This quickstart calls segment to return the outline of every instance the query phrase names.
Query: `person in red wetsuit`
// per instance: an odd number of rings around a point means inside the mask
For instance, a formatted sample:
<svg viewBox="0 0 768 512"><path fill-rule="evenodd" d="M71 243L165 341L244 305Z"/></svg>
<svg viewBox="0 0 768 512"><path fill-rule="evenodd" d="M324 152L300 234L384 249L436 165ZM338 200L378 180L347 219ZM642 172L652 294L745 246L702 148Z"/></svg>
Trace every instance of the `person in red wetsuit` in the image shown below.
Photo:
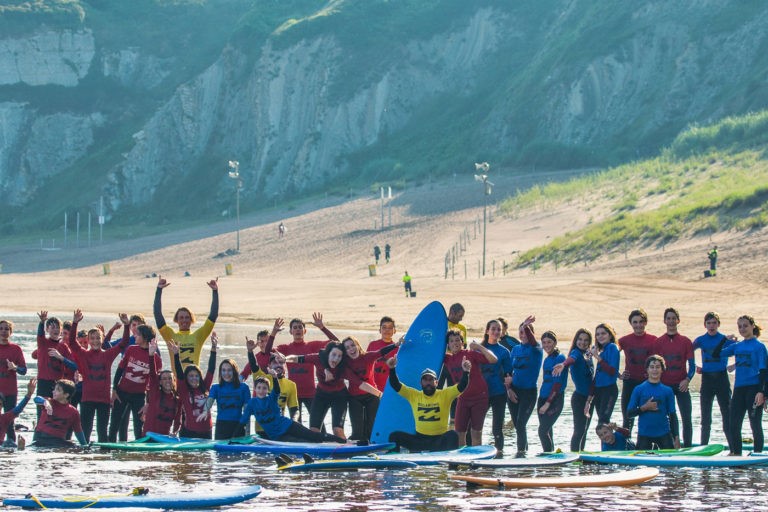
<svg viewBox="0 0 768 512"><path fill-rule="evenodd" d="M36 397L35 401L42 409L40 420L37 424L33 438L34 444L39 447L60 447L73 445L66 438L69 432L73 430L78 442L82 445L86 444L82 429L80 416L76 408L70 404L70 397L75 393L75 385L71 380L60 379L55 382L51 398Z"/></svg>
<svg viewBox="0 0 768 512"><path fill-rule="evenodd" d="M459 448L466 444L466 432L470 431L472 446L482 445L482 429L485 417L489 407L488 395L488 386L482 375L481 364L495 364L498 360L495 354L481 344L474 342L470 343L468 350L464 348L465 344L461 331L457 329L450 329L446 335L448 351L444 358L443 367L443 372L446 372L449 385L457 384L461 381L464 372L463 361L468 360L473 365L470 374L469 384L457 400L454 427L458 435Z"/></svg>
<svg viewBox="0 0 768 512"><path fill-rule="evenodd" d="M20 402L9 411L0 414L0 446L7 448L19 447L17 449L24 449L26 441L19 436L18 445L15 439L5 439L6 432L14 423L15 418L19 416L31 398L36 389L37 379L32 377L27 385L27 392ZM3 397L0 392L0 399Z"/></svg>
<svg viewBox="0 0 768 512"><path fill-rule="evenodd" d="M349 414L352 427L352 432L348 439L355 440L370 440L373 425L378 408L382 391L375 386L374 377L374 365L398 349L398 344L388 344L379 350L366 352L362 349L358 340L352 336L348 336L342 342L343 349L346 359L346 372L352 372L360 381L369 384L364 388L350 384L349 389Z"/></svg>
<svg viewBox="0 0 768 512"><path fill-rule="evenodd" d="M292 355L298 356L318 353L331 341L338 341L337 337L324 325L322 314L313 312L313 325L321 330L329 339L322 341L305 341L306 327L302 320L295 318L289 322L289 331L293 338L293 342L278 346L278 351L287 356ZM312 401L315 395L314 365L307 362L303 363L289 362L288 367L288 378L296 383L300 405L298 422L302 422L302 405L310 412L312 408Z"/></svg>
<svg viewBox="0 0 768 512"><path fill-rule="evenodd" d="M149 344L148 351L149 357L149 384L147 394L147 403L144 415L143 434L150 432L168 435L176 435L181 427L182 411L181 399L176 390L176 382L172 370L157 371L156 360L154 356L158 351L157 340L153 339Z"/></svg>
<svg viewBox="0 0 768 512"><path fill-rule="evenodd" d="M183 368L179 354L179 346L172 342L166 341L169 353L173 354L175 372L178 383L177 390L180 397L183 410L183 424L179 433L180 437L189 437L205 439L213 439L213 424L210 412L206 407L210 389L216 370L216 354L218 343L218 339L215 332L211 332L211 346L207 371L204 379L201 370L192 363Z"/></svg>
<svg viewBox="0 0 768 512"><path fill-rule="evenodd" d="M51 399L56 381L63 378L67 375L66 368L70 366L70 372L77 369L68 346L60 341L61 329L61 321L55 317L48 318L48 312L44 310L37 314L41 322L38 324L37 341L38 377L37 396ZM42 407L38 407L38 421L42 412Z"/></svg>
<svg viewBox="0 0 768 512"><path fill-rule="evenodd" d="M688 385L695 374L695 363L692 340L678 332L678 326L680 322L679 312L674 308L670 307L664 311L664 321L666 328L666 333L658 338L654 346L653 353L662 357L667 366L661 377L661 383L671 388L674 393L680 414L683 434L683 447L692 447L692 401ZM686 371L686 362L689 367Z"/></svg>
<svg viewBox="0 0 768 512"><path fill-rule="evenodd" d="M86 333L90 350L84 349L76 339L79 324L83 318L83 313L79 309L74 312L72 326L69 337L67 341L77 364L83 380L82 393L82 399L80 406L83 430L86 441L90 443L90 436L93 429L94 416L96 416L97 436L99 442L106 442L108 438L108 425L111 406L110 387L111 368L113 362L128 345L130 336L128 315L122 312L119 316L124 328L121 342L105 351L101 348L103 344L102 333L98 328L91 329Z"/></svg>
<svg viewBox="0 0 768 512"><path fill-rule="evenodd" d="M133 419L134 435L138 440L143 434L143 422L141 418L141 412L145 405L150 363L149 348L149 342L157 337L155 329L148 325L141 325L137 327L135 336L136 344L128 347L114 375L112 396L113 408L108 437L110 442L115 442L122 423L126 415L131 414ZM162 366L159 354L155 353L153 357L157 368Z"/></svg>
<svg viewBox="0 0 768 512"><path fill-rule="evenodd" d="M276 318L272 331L262 330L258 332L255 341L246 337L246 347L249 353L253 354L259 368L266 374L270 363L271 357L274 352L273 346L277 334L283 330L284 320L281 318ZM241 381L244 381L254 373L250 364L245 364L240 374ZM258 376L254 375L254 380Z"/></svg>
<svg viewBox="0 0 768 512"><path fill-rule="evenodd" d="M642 309L636 309L630 312L628 320L633 332L622 337L618 341L618 348L624 352L625 366L622 375L621 409L623 421L623 427L631 432L634 425L634 417L629 417L627 413L627 407L634 388L643 383L647 377L645 367L646 360L652 353L657 337L646 332L646 328L648 321L648 314Z"/></svg>
<svg viewBox="0 0 768 512"><path fill-rule="evenodd" d="M20 346L10 341L13 330L13 322L3 319L0 323L0 395L0 399L4 412L10 412L17 406L18 390L17 375L26 375L27 368L23 352ZM5 435L12 446L16 438L13 416L11 416L10 422L5 429L0 429L0 441Z"/></svg>
<svg viewBox="0 0 768 512"><path fill-rule="evenodd" d="M380 327L379 332L382 338L370 342L367 348L367 352L375 352L380 350L387 346L394 345L395 342L393 338L396 333L395 321L390 316L383 316L380 321ZM389 374L389 368L385 360L380 360L375 362L373 367L375 387L383 392L387 382ZM394 357L397 353L396 351L389 354L389 357Z"/></svg>

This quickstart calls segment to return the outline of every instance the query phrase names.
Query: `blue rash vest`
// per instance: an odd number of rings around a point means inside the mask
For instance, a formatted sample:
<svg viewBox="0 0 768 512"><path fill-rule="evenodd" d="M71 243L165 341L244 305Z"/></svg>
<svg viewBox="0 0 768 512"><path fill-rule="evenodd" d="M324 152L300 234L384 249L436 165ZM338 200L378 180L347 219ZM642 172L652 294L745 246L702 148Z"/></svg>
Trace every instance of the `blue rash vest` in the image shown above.
<svg viewBox="0 0 768 512"><path fill-rule="evenodd" d="M483 343L483 346L493 353L497 358L497 363L486 363L481 365L482 375L486 382L488 389L488 396L506 395L506 387L504 383L505 374L511 373L512 367L510 353L505 347L499 344Z"/></svg>
<svg viewBox="0 0 768 512"><path fill-rule="evenodd" d="M539 398L548 398L552 391L553 386L557 383L560 383L559 393L563 394L567 385L568 372L568 368L564 368L560 375L555 378L552 374L552 370L555 365L565 362L565 357L562 353L548 355L544 360L542 369L543 375L543 381L539 393Z"/></svg>
<svg viewBox="0 0 768 512"><path fill-rule="evenodd" d="M651 398L658 404L658 411L646 411L641 413L638 418L638 435L650 437L660 437L672 432L669 419L669 413L676 413L675 404L675 398L674 393L670 387L659 382L655 384L645 381L634 389L627 407L628 412L643 405Z"/></svg>
<svg viewBox="0 0 768 512"><path fill-rule="evenodd" d="M278 400L280 393L279 384L275 384L269 394L263 398L254 397L249 400L240 419L240 423L244 425L248 423L251 415L253 415L258 423L270 439L274 440L278 439L288 431L293 422L290 418L282 415L279 407ZM272 380L277 383L277 378Z"/></svg>
<svg viewBox="0 0 768 512"><path fill-rule="evenodd" d="M736 374L734 384L734 388L761 384L760 375L760 370L766 370L768 367L768 351L763 343L754 337L731 345L723 349L720 356L725 359L734 354L736 361Z"/></svg>
<svg viewBox="0 0 768 512"><path fill-rule="evenodd" d="M539 342L534 345L529 343L525 343L514 347L512 352L513 386L519 389L534 389L537 387L539 374L542 364L543 356L543 351Z"/></svg>
<svg viewBox="0 0 768 512"><path fill-rule="evenodd" d="M215 399L217 403L217 421L239 421L242 416L243 407L247 404L251 397L248 385L244 383L240 383L239 387L235 388L233 383L226 381L223 385L215 384L211 387L209 394L209 398Z"/></svg>
<svg viewBox="0 0 768 512"><path fill-rule="evenodd" d="M570 367L570 371L571 379L575 387L575 392L585 396L589 396L590 388L593 380L594 370L594 363L592 359L587 360L584 356L585 353L575 347L568 356L575 361Z"/></svg>
<svg viewBox="0 0 768 512"><path fill-rule="evenodd" d="M601 363L597 363L595 378L595 387L605 387L615 384L619 375L619 369L620 355L618 347L615 343L608 343L603 349L600 355L601 359L615 370L612 376L603 369Z"/></svg>
<svg viewBox="0 0 768 512"><path fill-rule="evenodd" d="M707 333L694 339L693 348L695 352L696 348L701 350L702 368L701 366L702 373L722 372L727 370L728 357L724 357L722 354L718 357L713 356L713 351L722 343L723 349L736 343L732 340L728 340L722 333L718 332L713 337Z"/></svg>

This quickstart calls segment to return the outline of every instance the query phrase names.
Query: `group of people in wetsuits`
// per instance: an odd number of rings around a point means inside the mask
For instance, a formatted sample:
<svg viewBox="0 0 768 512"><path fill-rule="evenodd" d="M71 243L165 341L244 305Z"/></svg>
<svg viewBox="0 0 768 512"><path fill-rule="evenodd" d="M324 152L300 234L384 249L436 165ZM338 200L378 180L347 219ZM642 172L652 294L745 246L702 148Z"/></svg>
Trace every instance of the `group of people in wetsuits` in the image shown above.
<svg viewBox="0 0 768 512"><path fill-rule="evenodd" d="M231 358L216 362L218 339L213 329L218 315L218 281L207 282L212 292L211 311L201 327L193 331L194 315L188 308L178 308L173 318L179 330L168 327L162 312L162 292L170 283L160 276L157 284L153 309L157 330L145 323L142 315L120 315L120 320L108 333L100 326L79 332L83 312L76 310L69 324L40 312L37 339L38 376L27 386L27 394L18 402L17 376L27 373L22 349L11 341L13 323L0 319L0 389L5 413L0 416L0 440L15 444L14 421L34 394L39 413L33 439L38 446L66 444L73 433L81 445L92 441L94 425L98 442L125 440L131 415L135 439L151 432L206 439L231 439L255 431L273 440L368 442L386 381L413 404L415 417L421 402L430 402L430 426L416 420L417 440L395 433L393 442L412 449L443 449L481 443L484 418L491 412L493 443L500 452L504 450L504 418L508 409L515 429L518 455L528 452L527 424L535 409L539 420L538 436L544 451L554 451L553 429L564 408L569 374L573 385L570 401L573 419L570 450L583 451L592 415L597 415L597 433L606 449L628 448L637 417L637 448L691 446L693 438L689 384L698 372L701 376L701 444L709 443L713 402L716 397L723 419L723 429L732 454L741 454L741 428L746 414L752 427L755 451L762 451L764 443L761 422L768 371L768 352L758 338L761 329L749 315L739 317L737 324L742 341L719 332L720 320L716 313L708 313L703 321L707 332L692 341L678 332L680 314L672 307L664 311L665 333L657 338L645 331L649 316L640 308L631 312L628 319L633 331L620 339L608 323L600 323L593 332L584 328L577 330L566 353L559 350L557 335L551 330L535 336L533 315L519 325L518 339L509 335L505 318L488 320L481 342L467 342L463 306L454 303L448 312L447 352L441 369L426 369L416 394L400 383L395 371L397 347L395 321L386 315L379 323L380 338L364 349L353 335L340 340L324 325L321 313L314 313L312 323L327 339L306 341L306 324L296 317L287 324L292 341L275 347L275 338L285 325L279 317L270 331L260 331L254 340L246 338L246 361L242 368ZM172 370L163 369L158 346L158 333L166 342ZM620 404L623 420L621 428L611 420L619 394L618 380L622 380ZM210 336L210 352L205 374L199 365L202 346ZM731 356L735 357L735 381L732 393L727 366ZM332 431L325 432L324 421L330 409ZM697 369L693 351L701 350L702 365ZM351 435L344 434L347 411L350 417ZM122 326L121 340L112 341L112 334ZM454 429L448 430L448 414L454 419ZM117 370L111 375L112 362L119 358ZM620 371L621 351L624 355L624 370ZM252 378L253 393L246 382Z"/></svg>

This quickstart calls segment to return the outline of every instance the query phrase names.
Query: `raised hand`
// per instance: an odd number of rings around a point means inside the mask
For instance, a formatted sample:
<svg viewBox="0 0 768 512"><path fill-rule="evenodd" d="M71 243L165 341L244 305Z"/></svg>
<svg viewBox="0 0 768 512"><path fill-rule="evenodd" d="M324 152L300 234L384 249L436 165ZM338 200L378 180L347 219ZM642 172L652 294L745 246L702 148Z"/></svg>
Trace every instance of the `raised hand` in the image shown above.
<svg viewBox="0 0 768 512"><path fill-rule="evenodd" d="M162 289L168 287L171 283L161 276L158 276L158 280L157 287L158 288Z"/></svg>
<svg viewBox="0 0 768 512"><path fill-rule="evenodd" d="M27 385L27 395L31 396L35 392L37 383L37 378L33 377L34 378L31 378Z"/></svg>
<svg viewBox="0 0 768 512"><path fill-rule="evenodd" d="M272 332L272 336L274 336L278 333L283 330L284 321L283 318L276 318L273 327Z"/></svg>
<svg viewBox="0 0 768 512"><path fill-rule="evenodd" d="M48 311L44 310L43 310L38 313L38 317L39 317L41 323L45 323L46 319L47 321Z"/></svg>
<svg viewBox="0 0 768 512"><path fill-rule="evenodd" d="M216 331L212 331L210 338L211 342L211 351L216 353L219 342L219 340Z"/></svg>
<svg viewBox="0 0 768 512"><path fill-rule="evenodd" d="M119 317L120 321L123 325L127 325L130 323L130 319L128 315L125 313L119 313ZM121 324L116 323L114 328L118 328Z"/></svg>
<svg viewBox="0 0 768 512"><path fill-rule="evenodd" d="M158 347L156 338L154 338L149 342L148 347L148 352L150 357L154 356L157 353Z"/></svg>
<svg viewBox="0 0 768 512"><path fill-rule="evenodd" d="M462 360L462 369L466 372L467 372L471 371L472 365L471 361L469 361L465 356Z"/></svg>
<svg viewBox="0 0 768 512"><path fill-rule="evenodd" d="M253 352L255 349L257 345L256 341L251 339L246 336L245 335L246 343L246 347L248 352Z"/></svg>
<svg viewBox="0 0 768 512"><path fill-rule="evenodd" d="M171 340L172 341L166 341L166 344L169 351L169 353L174 354L174 355L179 354L179 345L175 343L175 342Z"/></svg>
<svg viewBox="0 0 768 512"><path fill-rule="evenodd" d="M207 285L213 290L218 290L218 275L216 278L211 280L207 282Z"/></svg>
<svg viewBox="0 0 768 512"><path fill-rule="evenodd" d="M310 323L316 327L320 329L324 329L323 317L322 313L318 312L314 312L313 315L313 321Z"/></svg>
<svg viewBox="0 0 768 512"><path fill-rule="evenodd" d="M73 323L77 323L81 322L83 318L83 314L81 310L77 308L74 312L73 317Z"/></svg>

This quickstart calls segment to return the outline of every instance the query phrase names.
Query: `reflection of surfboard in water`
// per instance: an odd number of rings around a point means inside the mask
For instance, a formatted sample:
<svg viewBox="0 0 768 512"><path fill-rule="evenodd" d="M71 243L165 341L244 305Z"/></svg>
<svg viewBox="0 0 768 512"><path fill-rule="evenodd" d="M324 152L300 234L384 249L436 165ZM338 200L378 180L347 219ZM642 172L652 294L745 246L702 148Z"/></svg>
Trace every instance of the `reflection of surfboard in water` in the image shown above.
<svg viewBox="0 0 768 512"><path fill-rule="evenodd" d="M401 383L420 390L421 373L427 367L439 374L446 351L445 335L447 331L447 318L445 310L441 303L436 301L427 305L416 317L405 335L405 341L398 351L397 375ZM411 408L407 401L395 392L387 382L375 420L370 441L374 443L387 442L390 433L397 430L415 433L415 424Z"/></svg>

